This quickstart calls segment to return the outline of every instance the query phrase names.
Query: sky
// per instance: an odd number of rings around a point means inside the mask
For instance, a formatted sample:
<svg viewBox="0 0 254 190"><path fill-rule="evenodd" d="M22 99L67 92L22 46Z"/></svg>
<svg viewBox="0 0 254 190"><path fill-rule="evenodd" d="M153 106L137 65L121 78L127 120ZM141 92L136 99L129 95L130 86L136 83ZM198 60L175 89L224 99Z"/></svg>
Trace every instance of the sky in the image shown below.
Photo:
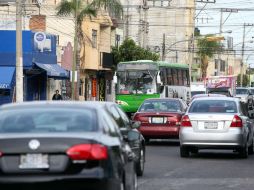
<svg viewBox="0 0 254 190"><path fill-rule="evenodd" d="M223 22L225 21L222 28L222 32L223 31L233 30L231 34L225 33L224 36L228 36L233 37L233 41L234 47L237 51L236 52L237 56L241 56L241 50L243 39L243 28L244 23L250 24L254 24L254 0L216 0L216 3L209 3L204 7L205 3L197 3L197 8L200 9L205 8L202 11L198 10L196 12L196 26L199 28L202 35L206 34L210 34L219 33L220 29L220 23L221 13L220 8L238 9L238 12L229 14L228 12L223 12ZM246 33L245 42L244 60L254 68L254 43L250 43L254 38L254 26L246 26Z"/></svg>

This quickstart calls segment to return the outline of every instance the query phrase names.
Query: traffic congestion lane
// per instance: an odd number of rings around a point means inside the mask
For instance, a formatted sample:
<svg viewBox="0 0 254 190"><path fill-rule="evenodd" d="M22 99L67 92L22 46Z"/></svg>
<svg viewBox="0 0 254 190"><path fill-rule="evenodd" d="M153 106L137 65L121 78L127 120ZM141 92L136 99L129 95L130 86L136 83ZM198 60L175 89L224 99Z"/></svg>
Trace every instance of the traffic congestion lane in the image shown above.
<svg viewBox="0 0 254 190"><path fill-rule="evenodd" d="M250 155L247 159L240 159L237 154L231 151L217 150L203 150L197 155L193 155L189 158L180 158L179 143L176 141L153 141L147 145L146 166L143 178L139 178L138 185L139 183L139 190L187 190L185 189L192 190L204 189L208 190L235 189L244 189L248 190L254 188L254 183L253 179L254 173L254 164L253 166L254 156Z"/></svg>

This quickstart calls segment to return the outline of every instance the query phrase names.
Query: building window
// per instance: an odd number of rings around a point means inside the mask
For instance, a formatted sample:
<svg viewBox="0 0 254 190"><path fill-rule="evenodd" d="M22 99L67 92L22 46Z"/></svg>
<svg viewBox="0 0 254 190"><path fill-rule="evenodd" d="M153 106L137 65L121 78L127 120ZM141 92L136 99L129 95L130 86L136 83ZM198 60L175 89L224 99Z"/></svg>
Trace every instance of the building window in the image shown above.
<svg viewBox="0 0 254 190"><path fill-rule="evenodd" d="M216 59L215 60L215 69L218 69L218 61L220 60Z"/></svg>
<svg viewBox="0 0 254 190"><path fill-rule="evenodd" d="M225 61L221 60L220 67L220 71L225 72L225 68L226 66Z"/></svg>
<svg viewBox="0 0 254 190"><path fill-rule="evenodd" d="M97 48L97 30L92 30L92 46L93 48Z"/></svg>

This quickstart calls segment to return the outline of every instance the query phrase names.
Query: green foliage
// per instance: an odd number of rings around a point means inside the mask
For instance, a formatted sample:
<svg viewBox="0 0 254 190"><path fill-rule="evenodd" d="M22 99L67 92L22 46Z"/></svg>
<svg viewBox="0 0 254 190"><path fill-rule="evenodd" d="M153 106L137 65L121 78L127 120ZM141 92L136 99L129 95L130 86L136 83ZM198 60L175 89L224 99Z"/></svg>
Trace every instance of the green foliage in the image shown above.
<svg viewBox="0 0 254 190"><path fill-rule="evenodd" d="M115 63L116 64L120 62L128 61L145 60L151 60L155 61L159 60L160 57L159 54L154 53L149 50L147 50L137 45L136 44L133 39L126 39L123 43L119 48L115 47L112 48L112 52L114 57Z"/></svg>
<svg viewBox="0 0 254 190"><path fill-rule="evenodd" d="M205 37L199 38L197 44L198 48L198 52L197 53L201 58L201 59L205 57L209 57L209 58L213 57L213 56L216 52L220 50L220 46L221 47L219 42L217 41L211 41L207 40L207 37L213 37L213 35L206 35Z"/></svg>
<svg viewBox="0 0 254 190"><path fill-rule="evenodd" d="M249 76L245 74L243 74L243 81L242 86L247 86L245 87L249 86ZM240 86L241 84L240 79L241 75L239 74L237 77L237 86Z"/></svg>

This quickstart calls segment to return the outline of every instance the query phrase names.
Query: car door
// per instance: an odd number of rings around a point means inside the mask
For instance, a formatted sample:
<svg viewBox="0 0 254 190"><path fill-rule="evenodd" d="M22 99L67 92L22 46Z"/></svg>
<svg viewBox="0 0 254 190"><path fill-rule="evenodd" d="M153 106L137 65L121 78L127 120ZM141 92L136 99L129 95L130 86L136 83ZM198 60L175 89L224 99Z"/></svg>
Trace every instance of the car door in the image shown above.
<svg viewBox="0 0 254 190"><path fill-rule="evenodd" d="M253 136L253 124L250 118L249 117L248 110L248 106L242 102L240 102L240 111L239 109L241 116L241 117L243 120L244 128L245 126L247 130L246 131L247 135L246 133L246 138L250 140L247 142L249 146L252 142Z"/></svg>

